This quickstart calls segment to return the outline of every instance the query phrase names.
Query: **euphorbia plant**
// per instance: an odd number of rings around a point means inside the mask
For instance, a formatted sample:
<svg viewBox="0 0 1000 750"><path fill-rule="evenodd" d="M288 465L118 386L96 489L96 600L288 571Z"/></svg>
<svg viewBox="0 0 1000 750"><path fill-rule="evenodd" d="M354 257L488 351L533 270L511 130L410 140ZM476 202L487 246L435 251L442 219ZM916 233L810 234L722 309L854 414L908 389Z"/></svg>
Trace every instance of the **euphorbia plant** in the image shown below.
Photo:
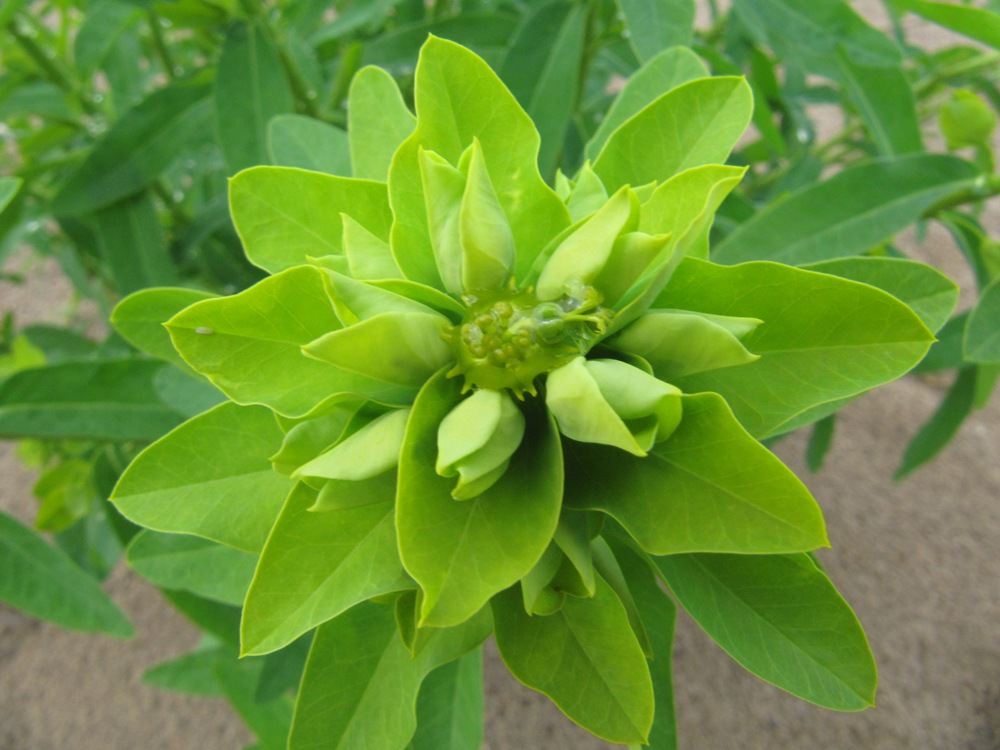
<svg viewBox="0 0 1000 750"><path fill-rule="evenodd" d="M723 163L751 117L751 93L741 78L696 78L645 102L622 103L619 126L592 145L597 158L550 188L537 171L538 134L529 118L482 59L454 43L431 38L416 68L414 120L389 76L375 67L360 71L350 91L352 179L276 166L246 169L230 185L232 214L250 260L272 275L237 296L209 298L182 290L151 290L126 299L114 316L120 331L155 355L178 360L157 323L162 320L184 364L212 382L230 399L183 424L137 457L112 497L124 515L147 528L132 547L183 545L190 561L255 568L252 581L212 574L212 585L242 604L241 649L247 658L276 652L315 630L290 729L289 748L478 747L481 738L480 645L492 632L505 663L521 682L546 694L575 722L609 741L671 747L674 741L670 656L675 600L731 655L763 679L824 707L856 711L872 703L876 672L861 626L809 552L828 544L821 511L805 486L758 441L822 417L839 402L902 374L922 358L934 337L905 303L869 285L769 262L722 267L705 261L712 214L744 171Z"/></svg>

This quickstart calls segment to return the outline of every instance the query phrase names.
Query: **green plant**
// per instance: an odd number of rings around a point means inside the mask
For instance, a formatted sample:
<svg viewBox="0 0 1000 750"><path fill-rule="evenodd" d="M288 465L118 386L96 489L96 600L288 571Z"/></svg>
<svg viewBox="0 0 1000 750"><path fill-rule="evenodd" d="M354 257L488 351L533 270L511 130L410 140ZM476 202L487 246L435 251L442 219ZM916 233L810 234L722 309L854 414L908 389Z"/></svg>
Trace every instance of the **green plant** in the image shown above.
<svg viewBox="0 0 1000 750"><path fill-rule="evenodd" d="M838 710L860 710L873 702L876 670L859 623L809 552L827 544L822 515L807 489L757 441L809 423L855 395L903 374L925 355L942 310L924 308L922 319L902 303L938 272L909 261L872 259L872 268L904 263L909 276L890 294L856 281L773 263L720 266L706 260L712 215L745 170L722 164L752 116L751 92L742 78L693 76L673 88L621 94L633 113L595 142L596 159L550 189L538 172L539 137L531 121L486 63L459 45L432 37L415 69L415 120L385 71L366 67L352 83L350 117L371 123L376 100L383 129L349 128L354 178L270 166L243 170L230 184L232 214L250 260L272 274L238 295L199 300L183 289L149 289L124 299L112 316L118 331L141 349L199 373L232 399L193 418L144 450L122 476L111 499L127 518L147 528L133 540L128 557L164 585L244 606L214 620L239 617L242 662L216 668L225 691L246 679L250 696L270 664L301 665L303 642L315 630L293 712L284 692L242 712L266 744L306 747L477 747L481 738L478 645L493 631L508 668L523 682L549 696L571 719L608 740L670 748L674 734L669 664L675 599L731 654L760 677L810 701Z"/></svg>

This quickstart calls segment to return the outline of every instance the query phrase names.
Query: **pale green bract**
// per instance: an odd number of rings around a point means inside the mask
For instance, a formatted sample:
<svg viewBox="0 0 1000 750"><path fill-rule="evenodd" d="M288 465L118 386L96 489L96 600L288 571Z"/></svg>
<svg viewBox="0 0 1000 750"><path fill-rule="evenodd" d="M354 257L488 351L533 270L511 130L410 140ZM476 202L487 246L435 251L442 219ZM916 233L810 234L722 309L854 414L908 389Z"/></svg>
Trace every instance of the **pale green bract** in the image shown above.
<svg viewBox="0 0 1000 750"><path fill-rule="evenodd" d="M519 680L549 696L572 720L610 742L639 744L671 735L670 701L653 700L668 675L674 605L654 574L735 658L768 681L817 704L849 711L872 704L875 666L858 621L822 571L803 554L828 544L822 514L806 488L757 439L823 416L845 400L903 374L921 359L934 337L906 305L878 288L832 275L765 262L723 267L705 260L713 214L743 173L722 163L751 118L752 99L742 79L677 77L678 86L654 98L625 91L616 126L595 139L593 162L547 186L537 168L539 138L532 122L486 63L459 45L431 37L415 69L415 121L385 74L363 69L351 89L351 179L283 167L253 167L231 182L232 214L249 258L274 274L236 296L199 300L164 323L182 360L233 401L194 418L142 452L125 473L112 498L128 519L152 529L201 537L260 557L243 606L242 649L247 656L274 652L319 627L299 692L288 746L404 749L426 721L420 685L429 674L436 695L468 683L481 642L495 630L502 657ZM151 330L130 339L169 360L163 337ZM377 128L371 103L388 97L394 103ZM461 700L452 710L481 711L481 700ZM754 580L739 572L738 561L750 556ZM470 714L453 720L472 727L482 719ZM752 626L764 639L731 633ZM808 679L788 665L808 664ZM21 415L1 412L0 425Z"/></svg>

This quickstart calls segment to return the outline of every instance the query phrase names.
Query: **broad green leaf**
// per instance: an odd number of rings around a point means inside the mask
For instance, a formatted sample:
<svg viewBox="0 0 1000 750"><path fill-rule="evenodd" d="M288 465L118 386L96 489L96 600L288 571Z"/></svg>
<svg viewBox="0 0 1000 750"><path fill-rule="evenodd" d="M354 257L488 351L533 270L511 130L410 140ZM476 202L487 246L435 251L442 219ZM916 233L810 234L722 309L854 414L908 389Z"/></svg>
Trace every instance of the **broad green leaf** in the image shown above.
<svg viewBox="0 0 1000 750"><path fill-rule="evenodd" d="M649 668L653 686L655 703L654 720L648 739L649 750L677 750L677 730L675 716L672 665L672 657L676 616L676 606L659 584L649 564L629 547L612 540L612 548L625 577L652 649L652 657L649 661Z"/></svg>
<svg viewBox="0 0 1000 750"><path fill-rule="evenodd" d="M482 744L484 731L483 722L484 703L483 692L483 659L481 650L477 650L439 667L428 675L421 686L417 704L417 729L406 750L479 750Z"/></svg>
<svg viewBox="0 0 1000 750"><path fill-rule="evenodd" d="M0 570L4 571L0 579L0 600L5 602L31 615L68 628L90 632L100 632L120 637L131 637L134 631L129 621L101 589L97 581L74 564L63 551L47 543L35 532L11 516L0 512Z"/></svg>
<svg viewBox="0 0 1000 750"><path fill-rule="evenodd" d="M293 167L347 177L351 176L351 160L347 132L313 118L294 114L280 114L271 118L267 128L268 161L279 166Z"/></svg>
<svg viewBox="0 0 1000 750"><path fill-rule="evenodd" d="M256 699L257 688L264 665L263 660L255 659L238 660L227 654L217 659L213 667L216 678L226 698L259 740L257 747L261 750L286 750L293 717L293 700L289 695L281 695L263 704Z"/></svg>
<svg viewBox="0 0 1000 750"><path fill-rule="evenodd" d="M520 592L514 587L495 597L492 603L497 645L505 663L514 675L527 686L546 695L576 723L605 740L622 743L646 741L653 721L654 701L653 689L644 654L633 632L622 603L604 580L598 575L594 597L590 598L567 597L558 612L547 616L530 616L525 612Z"/></svg>
<svg viewBox="0 0 1000 750"><path fill-rule="evenodd" d="M839 71L836 53L839 47L858 64L870 66L893 66L901 63L902 55L891 39L871 26L843 0L743 0L734 8L737 15L759 41L768 45L787 63L793 63L813 73L837 79Z"/></svg>
<svg viewBox="0 0 1000 750"><path fill-rule="evenodd" d="M914 374L932 372L939 372L956 368L960 368L966 365L963 349L964 333L971 310L952 317L937 333L937 341L933 343L927 354L913 370Z"/></svg>
<svg viewBox="0 0 1000 750"><path fill-rule="evenodd" d="M811 550L828 544L821 511L809 492L794 474L738 424L722 399L713 393L684 396L682 422L668 440L655 446L645 458L615 454L612 460L605 449L575 444L566 446L567 484L565 502L570 508L603 510L621 523L644 549L656 555L695 552L770 553Z"/></svg>
<svg viewBox="0 0 1000 750"><path fill-rule="evenodd" d="M1000 50L1000 17L995 10L942 2L930 2L922 0L894 0L894 4L911 11L926 19L966 36L994 47Z"/></svg>
<svg viewBox="0 0 1000 750"><path fill-rule="evenodd" d="M268 163L267 128L272 117L294 111L294 100L278 51L266 32L255 23L236 22L229 27L218 64L213 97L216 118L217 142L232 175L245 168Z"/></svg>
<svg viewBox="0 0 1000 750"><path fill-rule="evenodd" d="M72 438L119 441L155 439L182 422L183 416L163 402L155 387L155 378L166 365L148 360L128 357L102 360L85 359L21 370L0 383L0 437Z"/></svg>
<svg viewBox="0 0 1000 750"><path fill-rule="evenodd" d="M266 655L254 698L259 702L266 702L290 691L295 691L299 686L313 638L314 633L308 633L279 651Z"/></svg>
<svg viewBox="0 0 1000 750"><path fill-rule="evenodd" d="M288 750L351 750L368 747L384 750L403 750L416 730L416 706L421 682L432 670L461 656L479 645L489 633L489 616L484 612L458 627L434 630L421 651L413 657L398 636L393 606L365 602L352 608L317 631L299 692Z"/></svg>
<svg viewBox="0 0 1000 750"><path fill-rule="evenodd" d="M163 237L150 193L142 192L96 211L94 225L103 258L119 292L126 294L148 287L173 284L177 278L177 271Z"/></svg>
<svg viewBox="0 0 1000 750"><path fill-rule="evenodd" d="M811 703L836 710L857 712L873 705L877 678L875 663L858 619L821 570L805 554L756 556L693 554L654 558L661 576L683 607L726 652L756 676Z"/></svg>
<svg viewBox="0 0 1000 750"><path fill-rule="evenodd" d="M181 357L174 347L164 324L182 310L194 303L215 297L209 293L191 289L173 288L156 288L137 291L121 300L112 311L110 321L118 333L130 343L145 353L175 365L190 373L196 373Z"/></svg>
<svg viewBox="0 0 1000 750"><path fill-rule="evenodd" d="M144 450L132 463L119 480L111 499L126 518L152 530L201 536L247 552L259 553L292 481L274 471L268 459L281 446L282 434L269 410L261 407L241 407L231 403L225 403L185 423Z"/></svg>
<svg viewBox="0 0 1000 750"><path fill-rule="evenodd" d="M678 378L673 382L687 394L713 390L724 397L742 425L755 437L765 437L801 413L817 406L856 395L904 374L924 356L934 338L913 312L887 293L864 284L771 263L748 263L730 268L688 258L679 267L656 304L665 307L738 317L758 318L764 322L742 340L745 347L761 357L752 363Z"/></svg>
<svg viewBox="0 0 1000 750"><path fill-rule="evenodd" d="M326 291L323 270L302 266L279 273L234 296L207 300L188 307L170 320L167 326L174 344L185 360L237 403L267 405L286 416L303 416L330 395L340 392L363 392L374 398L397 399L402 395L399 388L352 373L305 355L301 347L342 327Z"/></svg>
<svg viewBox="0 0 1000 750"><path fill-rule="evenodd" d="M562 153L564 139L579 96L580 79L589 10L584 4L554 2L543 5L524 20L518 33L513 39L499 74L535 124L541 137L541 146L538 161L541 174L549 177L553 174Z"/></svg>
<svg viewBox="0 0 1000 750"><path fill-rule="evenodd" d="M769 206L741 225L713 248L712 261L733 264L751 260L769 260L796 265L861 254L913 223L931 206L946 196L970 185L977 175L975 169L965 161L948 155L922 153L904 156L876 159L848 167L826 181L808 186Z"/></svg>
<svg viewBox="0 0 1000 750"><path fill-rule="evenodd" d="M586 145L585 154L588 159L595 159L612 133L625 122L663 94L684 83L709 76L709 71L693 51L685 47L671 47L661 51L649 60L630 77L622 90L617 96L592 137Z"/></svg>
<svg viewBox="0 0 1000 750"><path fill-rule="evenodd" d="M262 654L281 648L309 630L335 617L356 604L373 597L409 588L413 585L400 564L397 550L391 493L381 502L319 513L309 511L317 497L317 492L300 483L290 494L267 541L246 599L241 630L243 654Z"/></svg>
<svg viewBox="0 0 1000 750"><path fill-rule="evenodd" d="M142 13L134 4L115 0L103 0L101 2L89 4L83 21L76 34L73 45L73 56L76 69L83 75L90 74L103 63L111 48L120 35L142 17Z"/></svg>
<svg viewBox="0 0 1000 750"><path fill-rule="evenodd" d="M222 646L200 648L176 658L160 663L144 672L141 679L143 683L161 689L186 694L210 697L222 696L222 690L215 675L214 668L216 660L229 655L229 650Z"/></svg>
<svg viewBox="0 0 1000 750"><path fill-rule="evenodd" d="M537 408L527 415L528 427L525 438L503 477L483 494L470 500L456 501L451 496L453 481L438 475L434 470L438 426L460 399L461 384L439 373L422 389L414 404L400 459L396 514L400 554L404 565L424 592L419 626L444 627L465 621L483 606L490 597L522 578L540 558L553 536L559 517L563 483L562 460L557 434L547 414Z"/></svg>
<svg viewBox="0 0 1000 750"><path fill-rule="evenodd" d="M647 62L665 48L675 45L689 46L691 44L695 14L695 0L617 0L617 5L624 16L629 42L641 62Z"/></svg>
<svg viewBox="0 0 1000 750"><path fill-rule="evenodd" d="M705 164L723 163L750 121L753 107L750 88L744 79L736 77L713 77L694 80L681 85L662 95L620 126L607 140L592 167L610 192L626 184L636 187L655 181L664 181L680 171Z"/></svg>
<svg viewBox="0 0 1000 750"><path fill-rule="evenodd" d="M352 170L355 178L386 182L388 177L392 157L398 147L415 129L416 119L406 106L395 80L383 69L371 65L358 71L352 79L349 93L348 124Z"/></svg>
<svg viewBox="0 0 1000 750"><path fill-rule="evenodd" d="M894 475L894 479L898 480L903 478L938 455L950 442L973 409L975 400L980 367L964 367L958 371L957 377L935 412L911 440L907 446L901 463Z"/></svg>
<svg viewBox="0 0 1000 750"><path fill-rule="evenodd" d="M913 90L901 67L869 66L858 63L840 48L836 57L849 97L857 109L875 144L880 155L889 156L922 151L923 147Z"/></svg>
<svg viewBox="0 0 1000 750"><path fill-rule="evenodd" d="M206 598L234 605L242 605L258 559L255 555L198 537L180 534L164 534L146 529L136 535L126 550L126 558L131 568L158 586L171 589L182 589Z"/></svg>
<svg viewBox="0 0 1000 750"><path fill-rule="evenodd" d="M10 177L0 177L0 214L9 205L16 195L23 182L22 178Z"/></svg>
<svg viewBox="0 0 1000 750"><path fill-rule="evenodd" d="M379 238L387 241L392 220L384 184L283 167L256 167L242 172L230 180L230 206L234 223L250 262L272 273L306 263L308 258L342 254L342 213L346 213Z"/></svg>
<svg viewBox="0 0 1000 750"><path fill-rule="evenodd" d="M966 359L972 362L991 364L1000 363L1000 278L984 289L970 315L964 331L963 349Z"/></svg>
<svg viewBox="0 0 1000 750"><path fill-rule="evenodd" d="M485 62L465 48L432 36L422 49L416 72L415 92L417 129L395 153L390 171L391 201L395 217L391 241L394 257L407 278L440 288L441 284L431 246L418 157L420 147L434 152L455 166L474 138L478 139L495 190L512 229L517 250L516 278L522 278L546 244L570 223L567 211L561 200L542 180L536 163L540 138L531 120Z"/></svg>
<svg viewBox="0 0 1000 750"><path fill-rule="evenodd" d="M119 119L66 182L52 204L52 211L58 215L79 215L110 205L138 191L152 182L184 151L189 142L210 127L212 112L208 86L189 83L178 83L155 91Z"/></svg>
<svg viewBox="0 0 1000 750"><path fill-rule="evenodd" d="M167 601L208 636L227 646L229 652L235 654L238 641L240 611L238 607L206 599L186 591L160 588L160 591Z"/></svg>
<svg viewBox="0 0 1000 750"><path fill-rule="evenodd" d="M841 259L806 265L808 270L829 274L871 285L888 292L911 308L931 332L937 332L947 321L957 304L959 290L954 282L932 266L900 258L861 257Z"/></svg>

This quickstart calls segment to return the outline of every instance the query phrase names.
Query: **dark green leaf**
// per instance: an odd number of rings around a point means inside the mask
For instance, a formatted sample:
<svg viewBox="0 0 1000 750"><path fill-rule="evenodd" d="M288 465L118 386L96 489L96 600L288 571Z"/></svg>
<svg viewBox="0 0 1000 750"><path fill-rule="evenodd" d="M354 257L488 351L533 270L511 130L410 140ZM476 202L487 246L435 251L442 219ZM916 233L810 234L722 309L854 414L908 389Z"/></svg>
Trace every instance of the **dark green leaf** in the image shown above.
<svg viewBox="0 0 1000 750"><path fill-rule="evenodd" d="M1000 279L997 279L984 289L970 315L966 326L963 347L965 356L969 361L985 364L1000 364Z"/></svg>
<svg viewBox="0 0 1000 750"><path fill-rule="evenodd" d="M929 2L921 0L894 0L895 4L949 29L994 47L1000 50L1000 16L997 12L986 9L943 2Z"/></svg>
<svg viewBox="0 0 1000 750"><path fill-rule="evenodd" d="M663 49L676 45L690 46L695 16L695 0L617 0L617 4L625 18L629 41L641 62L648 62Z"/></svg>
<svg viewBox="0 0 1000 750"><path fill-rule="evenodd" d="M74 61L77 69L83 74L88 74L101 65L113 44L124 31L142 17L141 11L131 4L114 0L103 0L99 2L89 4L87 12L74 40Z"/></svg>
<svg viewBox="0 0 1000 750"><path fill-rule="evenodd" d="M813 428L807 448L806 457L807 467L814 473L820 471L833 440L836 421L835 415L831 414L816 422Z"/></svg>
<svg viewBox="0 0 1000 750"><path fill-rule="evenodd" d="M443 665L428 675L421 686L417 703L417 728L407 750L479 750L483 741L483 716L484 708L482 651L478 649L460 658Z"/></svg>
<svg viewBox="0 0 1000 750"><path fill-rule="evenodd" d="M228 654L229 650L221 646L202 648L168 661L160 663L143 673L142 678L143 683L160 689L187 694L203 696L219 696L223 695L214 671L214 666L217 659Z"/></svg>
<svg viewBox="0 0 1000 750"><path fill-rule="evenodd" d="M263 704L256 700L257 689L264 664L261 659L248 659L238 660L231 655L219 656L214 665L214 673L225 696L257 737L259 750L286 750L293 716L293 700L288 696L282 695Z"/></svg>
<svg viewBox="0 0 1000 750"><path fill-rule="evenodd" d="M279 166L294 167L336 175L351 176L351 162L347 132L305 115L283 114L272 118L268 126L268 142L270 161Z"/></svg>
<svg viewBox="0 0 1000 750"><path fill-rule="evenodd" d="M127 294L148 287L169 285L177 280L177 271L167 248L151 197L148 192L142 192L96 211L94 227L104 259L117 289L121 294Z"/></svg>
<svg viewBox="0 0 1000 750"><path fill-rule="evenodd" d="M857 109L875 144L880 155L889 156L922 151L923 146L913 91L908 80L901 67L867 66L858 63L841 49L836 52L841 74L851 100Z"/></svg>

